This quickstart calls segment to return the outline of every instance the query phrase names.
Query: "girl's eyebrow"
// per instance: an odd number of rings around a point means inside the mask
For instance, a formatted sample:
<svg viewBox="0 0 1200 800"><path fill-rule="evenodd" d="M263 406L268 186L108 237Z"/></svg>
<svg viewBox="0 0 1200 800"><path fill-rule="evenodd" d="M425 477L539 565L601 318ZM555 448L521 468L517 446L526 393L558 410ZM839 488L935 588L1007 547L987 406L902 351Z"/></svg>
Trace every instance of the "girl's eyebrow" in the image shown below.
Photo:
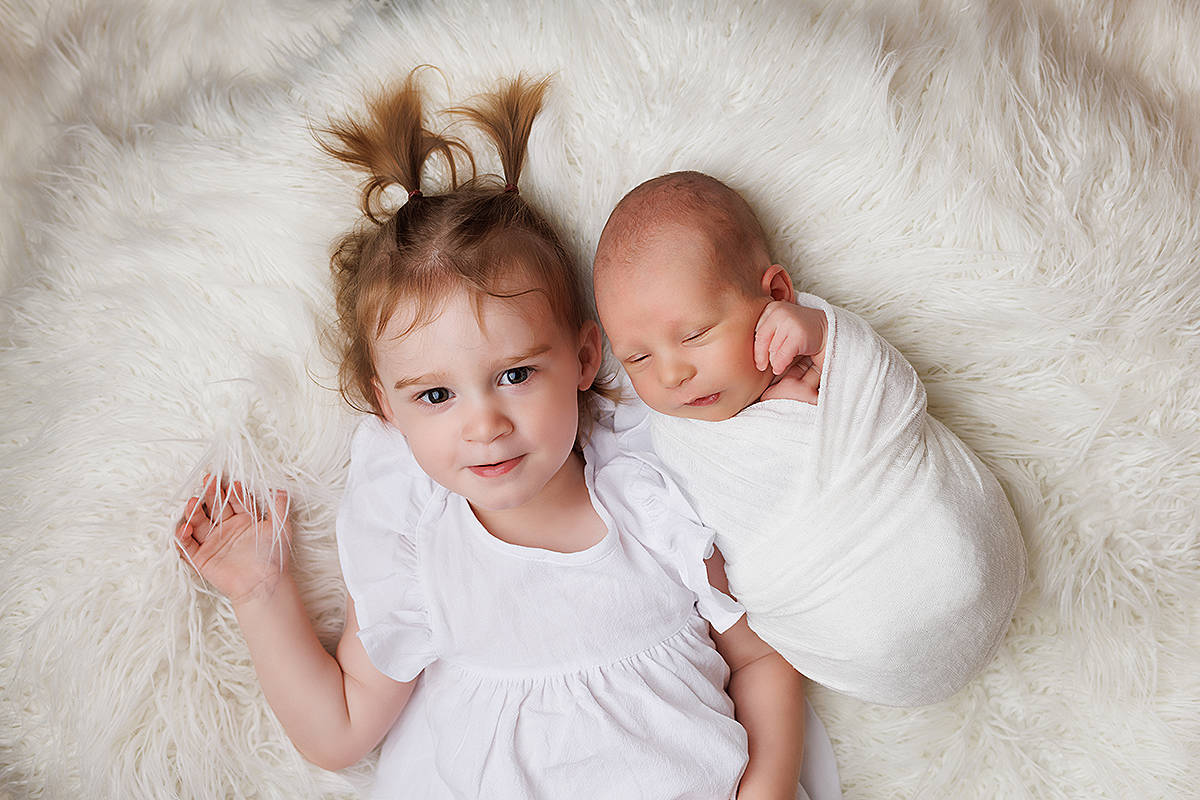
<svg viewBox="0 0 1200 800"><path fill-rule="evenodd" d="M401 377L394 384L394 390L400 390L408 386L419 384L432 384L446 381L445 373L428 373L411 377ZM543 354L551 350L551 346L547 344L535 346L528 350L503 359L498 363L505 364L511 364L530 359Z"/></svg>
<svg viewBox="0 0 1200 800"><path fill-rule="evenodd" d="M436 383L445 376L441 373L428 373L413 377L402 377L395 382L394 389L399 390L411 385L420 384Z"/></svg>
<svg viewBox="0 0 1200 800"><path fill-rule="evenodd" d="M514 363L530 359L543 354L551 350L551 346L546 343L541 345L537 345L527 351L506 358L500 363Z"/></svg>

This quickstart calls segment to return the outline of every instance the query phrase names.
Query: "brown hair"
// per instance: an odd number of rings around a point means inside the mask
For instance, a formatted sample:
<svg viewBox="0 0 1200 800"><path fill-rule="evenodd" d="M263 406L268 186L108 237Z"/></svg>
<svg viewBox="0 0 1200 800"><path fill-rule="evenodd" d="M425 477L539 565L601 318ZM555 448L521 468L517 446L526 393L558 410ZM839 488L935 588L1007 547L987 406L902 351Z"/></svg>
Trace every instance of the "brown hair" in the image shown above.
<svg viewBox="0 0 1200 800"><path fill-rule="evenodd" d="M548 82L520 76L452 111L475 123L498 149L504 181L488 176L457 184L456 153L468 158L474 172L474 158L459 140L427 130L422 121L422 99L415 69L399 87L370 101L366 119L332 122L319 143L330 155L368 172L360 203L364 216L354 229L336 241L331 263L335 286L340 356L339 382L342 395L356 409L383 416L375 392L377 378L372 350L402 299L416 299L418 311L405 333L431 320L440 301L455 290L471 292L477 303L483 296L512 297L499 290L509 277L525 273L545 296L557 321L574 333L591 317L578 269L554 229L516 190L534 118L540 111ZM434 153L446 160L450 174L449 191L428 196L421 188L421 171ZM392 214L382 209L382 191L392 184L408 190L410 200ZM588 392L611 395L600 379Z"/></svg>

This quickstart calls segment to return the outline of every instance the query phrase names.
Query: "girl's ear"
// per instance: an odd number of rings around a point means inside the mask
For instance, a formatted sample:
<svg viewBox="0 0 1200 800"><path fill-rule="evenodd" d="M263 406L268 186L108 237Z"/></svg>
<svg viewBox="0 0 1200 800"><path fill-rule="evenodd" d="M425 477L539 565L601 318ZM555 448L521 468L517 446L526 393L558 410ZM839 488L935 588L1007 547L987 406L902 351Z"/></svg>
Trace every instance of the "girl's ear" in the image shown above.
<svg viewBox="0 0 1200 800"><path fill-rule="evenodd" d="M763 274L760 285L764 295L776 301L795 302L795 291L789 274L780 264L772 264Z"/></svg>
<svg viewBox="0 0 1200 800"><path fill-rule="evenodd" d="M395 424L393 411L386 393L383 388L377 376L371 380L378 406L386 420L393 425Z"/></svg>
<svg viewBox="0 0 1200 800"><path fill-rule="evenodd" d="M596 322L592 320L587 320L581 329L579 343L580 378L578 387L579 391L585 391L591 387L601 366L602 358L602 345L600 329Z"/></svg>

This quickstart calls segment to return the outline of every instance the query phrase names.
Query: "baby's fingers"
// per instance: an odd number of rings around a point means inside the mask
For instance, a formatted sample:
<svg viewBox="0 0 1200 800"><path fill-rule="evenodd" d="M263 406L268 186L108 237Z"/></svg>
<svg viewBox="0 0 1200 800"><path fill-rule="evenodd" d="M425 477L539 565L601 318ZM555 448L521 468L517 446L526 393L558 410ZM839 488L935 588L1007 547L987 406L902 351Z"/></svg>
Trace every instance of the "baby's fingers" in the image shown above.
<svg viewBox="0 0 1200 800"><path fill-rule="evenodd" d="M776 336L770 351L770 364L775 375L781 375L789 369L799 352L798 342L794 336L789 333L785 333L780 336Z"/></svg>
<svg viewBox="0 0 1200 800"><path fill-rule="evenodd" d="M801 382L810 389L815 397L819 391L821 377L821 373L810 357L804 357L803 361L808 362L803 365L806 369L800 377Z"/></svg>
<svg viewBox="0 0 1200 800"><path fill-rule="evenodd" d="M770 322L768 316L764 316L755 332L754 347L755 367L760 370L766 370L771 364L771 354L778 346L780 335L778 328Z"/></svg>
<svg viewBox="0 0 1200 800"><path fill-rule="evenodd" d="M811 404L817 404L818 392L802 378L789 375L771 385L763 394L762 399L773 399L780 398L796 400Z"/></svg>

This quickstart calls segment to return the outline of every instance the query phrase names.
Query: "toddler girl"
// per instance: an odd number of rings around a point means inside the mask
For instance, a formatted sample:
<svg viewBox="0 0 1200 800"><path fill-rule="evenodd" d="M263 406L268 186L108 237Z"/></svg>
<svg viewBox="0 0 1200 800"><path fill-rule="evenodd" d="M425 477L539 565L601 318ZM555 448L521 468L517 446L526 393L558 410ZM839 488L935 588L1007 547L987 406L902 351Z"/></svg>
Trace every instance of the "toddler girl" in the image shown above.
<svg viewBox="0 0 1200 800"><path fill-rule="evenodd" d="M334 125L330 153L371 173L361 204L367 217L336 246L334 268L344 352L340 378L345 397L370 413L353 436L349 477L337 523L339 553L349 594L345 630L333 657L320 647L280 551L255 544L256 512L240 486L208 481L203 496L192 498L176 536L189 561L232 601L266 696L299 751L327 769L354 764L385 737L372 797L423 798L789 798L796 797L806 716L800 676L749 629L736 602L710 585L706 563L714 539L649 458L633 456L645 443L623 441L611 428L613 408L595 384L602 346L570 258L553 230L516 190L526 144L546 84L517 80L464 111L499 147L506 184L474 181L440 195L422 195L418 178L425 160L436 152L451 162L460 144L422 128L418 90L412 75L401 89L374 102L369 120ZM379 193L391 183L410 189L408 202L392 215L379 211ZM840 797L826 740L814 752L823 762L821 797ZM286 517L286 500L278 496L268 517ZM712 579L723 586L723 570L713 557Z"/></svg>

